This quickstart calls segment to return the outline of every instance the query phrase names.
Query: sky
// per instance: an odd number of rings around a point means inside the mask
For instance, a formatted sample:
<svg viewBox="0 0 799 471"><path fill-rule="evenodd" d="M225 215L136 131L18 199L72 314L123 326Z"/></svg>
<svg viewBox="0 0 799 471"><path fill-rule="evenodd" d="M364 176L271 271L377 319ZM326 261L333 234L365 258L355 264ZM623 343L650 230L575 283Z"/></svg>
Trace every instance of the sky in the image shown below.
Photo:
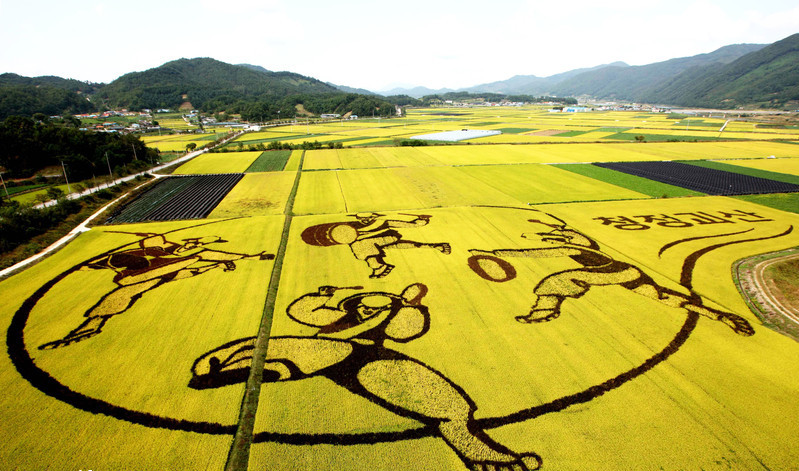
<svg viewBox="0 0 799 471"><path fill-rule="evenodd" d="M380 91L396 87L462 88L523 75L548 76L569 70L620 61L640 65L709 52L725 45L743 43L772 43L799 32L799 3L794 0L579 0L558 1L510 0L404 0L400 2L381 2L377 0L136 0L0 0L0 71L28 76L52 75L86 81L107 83L127 73L146 70L180 58L209 57L232 64L248 63L276 71L290 71L335 84Z"/></svg>

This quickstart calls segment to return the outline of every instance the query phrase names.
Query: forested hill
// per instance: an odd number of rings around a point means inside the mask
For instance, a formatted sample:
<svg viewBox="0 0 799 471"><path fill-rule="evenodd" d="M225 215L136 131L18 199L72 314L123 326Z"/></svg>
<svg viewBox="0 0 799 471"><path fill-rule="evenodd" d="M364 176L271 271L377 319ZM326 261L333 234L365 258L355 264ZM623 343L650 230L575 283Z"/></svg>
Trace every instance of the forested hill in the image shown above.
<svg viewBox="0 0 799 471"><path fill-rule="evenodd" d="M98 84L71 79L65 79L60 77L54 76L27 77L12 73L4 73L0 75L0 86L7 85L21 85L43 87L52 87L87 94L91 94L104 85Z"/></svg>
<svg viewBox="0 0 799 471"><path fill-rule="evenodd" d="M289 72L272 72L265 69L244 65L232 65L209 58L180 59L143 72L135 72L124 75L109 84L101 90L100 95L110 107L126 107L131 109L154 108L177 108L188 100L196 109L214 108L235 103L260 98L272 100L290 95L305 94L334 93L338 90L318 80Z"/></svg>
<svg viewBox="0 0 799 471"><path fill-rule="evenodd" d="M31 116L37 113L48 115L75 114L99 110L125 108L132 110L189 107L208 113L223 112L240 115L245 120L262 121L298 115L332 113L368 116L387 116L395 114L395 106L405 103L404 98L368 94L369 91L334 85L291 72L276 72L248 64L233 65L209 58L178 59L145 71L126 74L106 85L48 76L29 78L10 73L0 74L0 120L12 115ZM742 44L727 46L710 53L639 66L616 63L591 69L579 69L550 77L518 76L508 80L464 89L459 91L502 93L506 95L553 95L563 97L587 96L599 99L694 107L729 108L759 106L770 108L799 109L799 33L770 45Z"/></svg>
<svg viewBox="0 0 799 471"><path fill-rule="evenodd" d="M0 75L0 119L15 115L30 116L36 113L55 115L66 113L74 114L98 110L126 108L132 110L188 107L205 112L224 112L241 115L244 120L263 121L278 118L293 118L296 114L311 113L317 115L324 113L353 114L367 116L389 116L395 113L395 106L384 97L345 92L316 79L289 72L273 72L262 67L244 64L234 65L208 58L176 60L145 71L126 74L107 85L88 83L51 77L28 78L12 74Z"/></svg>
<svg viewBox="0 0 799 471"><path fill-rule="evenodd" d="M650 92L645 98L652 101L688 106L716 107L731 108L754 104L766 107L798 109L799 105L799 33L751 53L745 55L730 63L715 67L694 68L689 70Z"/></svg>
<svg viewBox="0 0 799 471"><path fill-rule="evenodd" d="M36 77L26 77L11 73L0 74L0 120L12 115L31 116L36 113L42 113L46 115L57 115L66 112L74 114L92 111L95 106L86 98L101 85L52 76Z"/></svg>

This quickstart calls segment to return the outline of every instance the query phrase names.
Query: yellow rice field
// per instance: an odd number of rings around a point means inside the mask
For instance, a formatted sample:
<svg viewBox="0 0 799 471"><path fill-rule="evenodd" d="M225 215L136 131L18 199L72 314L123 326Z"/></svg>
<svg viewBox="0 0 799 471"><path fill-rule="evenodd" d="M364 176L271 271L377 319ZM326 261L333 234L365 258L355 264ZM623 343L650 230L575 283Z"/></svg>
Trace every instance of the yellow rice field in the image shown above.
<svg viewBox="0 0 799 471"><path fill-rule="evenodd" d="M799 344L754 315L737 290L730 268L740 258L799 246L799 215L735 198L715 196L660 197L656 189L631 187L623 178L604 180L553 164L620 161L707 160L794 175L799 174L799 145L763 140L703 142L611 143L575 142L643 129L665 133L676 121L662 114L606 112L555 115L543 109L412 110L406 119L307 125L309 132L371 140L434 129L495 126L520 139L537 138L525 130L587 130L563 144L502 144L357 148L293 151L283 171L246 174L204 220L97 225L42 262L0 282L0 319L6 330L0 373L1 462L9 469L103 469L282 470L479 470L736 469L795 469L799 380ZM261 152L203 154L180 167L176 173L242 173ZM691 118L694 124L722 125L730 117ZM756 132L734 121L736 132ZM279 130L253 135L270 140Z"/></svg>
<svg viewBox="0 0 799 471"><path fill-rule="evenodd" d="M235 152L213 153L205 153L198 156L183 164L174 171L175 174L198 174L221 173L243 173L261 154L260 150L252 152Z"/></svg>
<svg viewBox="0 0 799 471"><path fill-rule="evenodd" d="M784 173L799 176L799 158L791 158L767 159L735 160L724 162L729 164L774 172Z"/></svg>

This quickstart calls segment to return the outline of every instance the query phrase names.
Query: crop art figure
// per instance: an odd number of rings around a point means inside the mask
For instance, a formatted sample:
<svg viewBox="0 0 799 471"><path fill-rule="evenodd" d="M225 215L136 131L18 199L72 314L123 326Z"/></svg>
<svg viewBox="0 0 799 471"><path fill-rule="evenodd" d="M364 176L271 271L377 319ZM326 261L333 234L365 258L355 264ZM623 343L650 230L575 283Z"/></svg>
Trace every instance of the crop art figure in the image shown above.
<svg viewBox="0 0 799 471"><path fill-rule="evenodd" d="M264 382L292 381L320 376L399 415L412 418L435 428L438 433L472 470L532 470L540 467L541 459L535 453L517 454L491 439L477 424L474 418L476 406L463 390L434 369L385 345L386 340L403 343L419 338L429 330L429 309L421 303L427 292L426 285L417 283L407 286L400 295L384 292L365 292L346 297L335 305L329 305L336 291L344 289L361 289L361 287L342 288L323 286L296 299L286 310L289 317L302 324L320 328L312 337L273 337L269 339L262 378ZM205 354L195 361L189 386L196 389L214 388L246 381L252 365L255 338L251 337L231 342Z"/></svg>
<svg viewBox="0 0 799 471"><path fill-rule="evenodd" d="M515 317L521 323L547 322L556 318L561 314L561 306L566 298L578 299L595 286L620 286L635 293L657 301L667 306L686 310L725 323L737 333L744 336L754 335L754 330L747 320L733 313L721 311L705 306L700 296L694 293L687 295L660 285L639 268L629 263L619 261L601 250L597 242L582 233L570 228L562 221L553 224L530 218L529 222L545 225L553 230L532 234L522 234L523 238L537 238L553 247L518 249L503 249L490 251L470 250L474 257L500 256L498 263L508 264L500 259L504 257L525 257L532 258L569 257L581 267L551 274L542 279L533 290L537 298L528 315Z"/></svg>
<svg viewBox="0 0 799 471"><path fill-rule="evenodd" d="M449 254L451 250L449 243L424 243L402 239L403 235L396 229L421 227L428 224L431 216L427 215L412 215L415 219L408 221L388 219L378 220L385 215L371 212L354 214L356 221L352 221L322 224L309 227L304 230L301 236L303 241L312 246L319 246L348 245L356 259L364 261L371 270L370 278L381 278L387 276L394 267L385 261L385 249L406 249L427 247L435 249L444 254Z"/></svg>
<svg viewBox="0 0 799 471"><path fill-rule="evenodd" d="M80 269L81 271L102 269L116 271L113 281L118 286L105 295L84 314L86 320L62 339L41 345L38 349L51 349L61 347L85 340L100 333L103 327L110 318L124 312L146 293L168 282L193 277L217 268L227 271L232 271L236 269L235 260L270 260L275 256L264 252L252 255L241 254L208 249L206 245L227 242L216 236L183 239L181 243L168 241L162 234L152 233L129 233L143 238L138 243L136 248L121 250L88 261Z"/></svg>

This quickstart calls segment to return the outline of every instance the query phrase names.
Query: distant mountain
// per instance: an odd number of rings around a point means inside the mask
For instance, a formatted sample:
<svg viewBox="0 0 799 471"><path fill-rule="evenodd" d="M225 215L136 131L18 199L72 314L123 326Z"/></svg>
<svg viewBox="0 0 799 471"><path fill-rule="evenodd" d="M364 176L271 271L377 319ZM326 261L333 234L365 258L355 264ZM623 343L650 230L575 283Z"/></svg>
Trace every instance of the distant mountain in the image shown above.
<svg viewBox="0 0 799 471"><path fill-rule="evenodd" d="M412 88L396 88L389 90L378 92L384 96L406 95L415 98L420 98L424 96L434 95L439 94L437 95L455 91L455 90L447 88L437 90L428 88L426 87L419 86Z"/></svg>
<svg viewBox="0 0 799 471"><path fill-rule="evenodd" d="M479 92L488 92L508 94L535 95L551 95L553 87L567 79L583 73L607 67L629 67L625 62L615 62L614 63L601 65L594 67L576 69L546 77L538 77L534 75L517 75L507 80L478 85L464 89L458 91Z"/></svg>
<svg viewBox="0 0 799 471"><path fill-rule="evenodd" d="M649 101L645 98L652 96L652 92L679 75L694 68L715 67L732 62L745 55L762 49L766 45L752 44L728 45L710 53L674 59L642 66L627 66L623 67L612 65L581 73L560 82L551 89L552 93L559 96L575 96L586 95L601 98L630 101Z"/></svg>
<svg viewBox="0 0 799 471"><path fill-rule="evenodd" d="M342 85L337 85L326 81L326 84L339 90L346 93L352 93L366 95L378 95L378 94L369 90L364 89L360 88L355 88Z"/></svg>
<svg viewBox="0 0 799 471"><path fill-rule="evenodd" d="M730 108L746 105L759 105L776 108L799 108L799 34L795 34L784 39L762 48L722 65L692 68L650 90L644 97L651 102L659 102L687 106Z"/></svg>
<svg viewBox="0 0 799 471"><path fill-rule="evenodd" d="M305 93L312 94L337 92L336 89L316 79L289 72L272 72L257 66L245 65L232 65L209 58L197 58L193 59L180 59L146 71L130 73L120 77L103 88L99 93L110 107L127 107L132 109L153 108L177 108L185 102L190 102L194 108L202 108L211 100L222 103L234 103L238 100L265 97L273 98Z"/></svg>
<svg viewBox="0 0 799 471"><path fill-rule="evenodd" d="M577 69L550 76L518 75L506 80L459 89L399 88L380 92L384 97L367 90L332 84L291 72L276 72L251 64L232 65L209 58L179 59L145 71L129 73L106 85L51 76L25 77L11 73L0 74L0 119L13 115L81 113L103 108L177 108L183 105L213 113L220 112L234 113L255 121L294 116L298 108L315 114L352 112L361 115L394 113L394 105L419 104L413 98L459 92L538 96L587 97L680 106L729 108L747 106L799 109L799 33L770 45L742 44L726 46L709 53L673 59L641 66L632 66L619 62L583 69Z"/></svg>

